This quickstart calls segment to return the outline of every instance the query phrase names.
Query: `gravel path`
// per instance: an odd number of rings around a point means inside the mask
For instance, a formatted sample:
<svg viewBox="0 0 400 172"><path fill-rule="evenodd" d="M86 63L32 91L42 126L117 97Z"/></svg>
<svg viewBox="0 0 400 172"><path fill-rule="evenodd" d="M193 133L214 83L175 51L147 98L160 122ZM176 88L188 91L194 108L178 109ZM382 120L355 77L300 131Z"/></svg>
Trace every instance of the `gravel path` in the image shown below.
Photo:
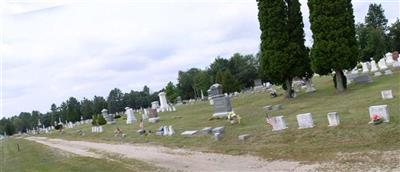
<svg viewBox="0 0 400 172"><path fill-rule="evenodd" d="M139 144L115 144L99 143L83 141L71 141L59 139L51 139L44 137L28 137L26 139L50 146L56 148L83 156L98 158L105 156L96 152L113 153L119 154L126 157L146 162L153 165L169 169L173 171L230 171L255 171L265 172L268 171L314 171L319 165L305 165L298 162L290 161L266 161L258 157L246 155L247 156L236 156L212 153L205 153L182 149L174 149L158 146ZM94 152L90 150L95 150Z"/></svg>

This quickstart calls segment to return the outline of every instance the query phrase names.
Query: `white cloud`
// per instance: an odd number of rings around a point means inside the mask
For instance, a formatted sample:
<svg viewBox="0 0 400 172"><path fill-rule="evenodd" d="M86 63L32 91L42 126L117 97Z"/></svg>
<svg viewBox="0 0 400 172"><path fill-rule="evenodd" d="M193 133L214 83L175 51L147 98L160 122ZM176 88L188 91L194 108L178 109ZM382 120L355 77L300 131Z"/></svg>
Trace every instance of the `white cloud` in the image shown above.
<svg viewBox="0 0 400 172"><path fill-rule="evenodd" d="M257 53L259 44L259 30L256 1L250 0L239 0L235 1L221 0L195 0L191 1L177 0L166 1L154 0L141 0L139 1L119 1L119 3L83 1L71 1L9 2L1 13L3 23L2 28L4 36L1 48L3 60L3 104L5 116L17 115L21 111L39 110L46 113L52 103L59 104L70 96L80 99L97 95L106 96L111 89L117 87L126 92L132 89L141 90L145 84L155 91L162 88L170 81L176 82L178 70L186 70L192 67L205 68L218 56L227 57L236 52L245 53ZM390 22L398 15L399 7L393 2L382 3ZM365 15L369 3L356 1L354 5L356 21L360 21ZM308 10L305 0L301 0L307 40L307 45L311 45L311 34L308 21Z"/></svg>

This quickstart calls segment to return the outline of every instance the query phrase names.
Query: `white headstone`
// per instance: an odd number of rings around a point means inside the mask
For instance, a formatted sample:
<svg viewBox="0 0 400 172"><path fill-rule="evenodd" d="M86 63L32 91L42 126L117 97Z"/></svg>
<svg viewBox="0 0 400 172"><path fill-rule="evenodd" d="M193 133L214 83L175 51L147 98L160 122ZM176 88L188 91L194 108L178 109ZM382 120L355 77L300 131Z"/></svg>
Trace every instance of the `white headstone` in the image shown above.
<svg viewBox="0 0 400 172"><path fill-rule="evenodd" d="M385 54L386 63L388 66L392 66L395 61L393 60L392 53L389 52Z"/></svg>
<svg viewBox="0 0 400 172"><path fill-rule="evenodd" d="M165 136L169 135L169 130L168 126L163 126L163 135Z"/></svg>
<svg viewBox="0 0 400 172"><path fill-rule="evenodd" d="M157 95L159 96L160 105L160 109L163 113L164 112L168 110L168 105L167 101L166 94L165 92L161 92Z"/></svg>
<svg viewBox="0 0 400 172"><path fill-rule="evenodd" d="M393 97L392 90L385 90L381 91L382 100L383 99L393 99Z"/></svg>
<svg viewBox="0 0 400 172"><path fill-rule="evenodd" d="M168 135L171 136L175 134L175 132L171 125L169 127L169 131Z"/></svg>
<svg viewBox="0 0 400 172"><path fill-rule="evenodd" d="M374 106L370 106L369 109L369 114L371 119L374 116L372 115L376 115L380 116L383 120L383 122L389 122L390 118L389 119L388 106L386 105L378 105Z"/></svg>
<svg viewBox="0 0 400 172"><path fill-rule="evenodd" d="M389 67L387 67L385 58L381 58L378 63L378 65L380 69L381 70L385 70Z"/></svg>
<svg viewBox="0 0 400 172"><path fill-rule="evenodd" d="M362 68L362 73L368 73L369 71L368 67L368 63L366 62L361 62Z"/></svg>
<svg viewBox="0 0 400 172"><path fill-rule="evenodd" d="M275 116L277 117L272 117L271 120L271 124L273 128L272 131L277 131L282 130L287 128L285 120L284 121L283 116Z"/></svg>
<svg viewBox="0 0 400 172"><path fill-rule="evenodd" d="M311 128L314 127L312 116L312 114L310 113L305 113L303 114L299 114L295 117L297 117L297 121L299 126L299 129L307 128Z"/></svg>
<svg viewBox="0 0 400 172"><path fill-rule="evenodd" d="M148 119L148 113L147 109L144 109L143 111L142 118L143 120Z"/></svg>
<svg viewBox="0 0 400 172"><path fill-rule="evenodd" d="M126 124L131 124L136 121L136 118L134 114L133 109L132 109L128 107L124 108L127 110L125 112L127 116Z"/></svg>
<svg viewBox="0 0 400 172"><path fill-rule="evenodd" d="M327 114L329 125L330 126L336 126L340 124L340 120L338 112L330 112Z"/></svg>
<svg viewBox="0 0 400 172"><path fill-rule="evenodd" d="M371 58L371 63L370 61L371 68L371 72L374 72L378 71L377 65L375 61Z"/></svg>

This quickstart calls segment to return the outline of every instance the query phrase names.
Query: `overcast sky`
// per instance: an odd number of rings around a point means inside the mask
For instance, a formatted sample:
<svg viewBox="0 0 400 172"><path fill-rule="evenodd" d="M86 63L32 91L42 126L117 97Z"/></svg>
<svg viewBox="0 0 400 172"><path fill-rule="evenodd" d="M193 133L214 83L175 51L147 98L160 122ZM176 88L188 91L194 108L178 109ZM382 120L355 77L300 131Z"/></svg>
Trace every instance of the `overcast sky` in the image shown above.
<svg viewBox="0 0 400 172"><path fill-rule="evenodd" d="M253 54L258 51L260 31L257 16L257 6L255 0L175 0L171 1L161 0L147 0L133 1L108 1L99 2L87 1L11 1L0 3L2 40L1 44L2 72L2 115L8 116L17 115L22 111L40 110L43 114L48 111L52 103L58 104L72 96L80 100L84 97L92 98L95 94L106 97L112 88L120 88L124 93L133 90L140 90L147 84L153 92L162 88L170 81L176 83L178 71L195 67L205 69L218 55L228 59L233 53ZM367 12L369 3L374 2L381 3L391 24L400 14L400 2L396 0L388 0L374 1L358 0L353 2L356 22L362 22ZM306 33L306 46L312 45L306 1L301 1Z"/></svg>

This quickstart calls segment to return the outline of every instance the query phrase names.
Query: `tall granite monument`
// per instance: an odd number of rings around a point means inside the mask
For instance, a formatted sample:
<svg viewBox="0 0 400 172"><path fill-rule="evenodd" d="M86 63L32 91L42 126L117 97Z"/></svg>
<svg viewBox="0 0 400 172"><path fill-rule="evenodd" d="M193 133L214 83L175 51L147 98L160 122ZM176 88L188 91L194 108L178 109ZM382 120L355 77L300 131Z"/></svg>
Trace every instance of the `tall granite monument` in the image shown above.
<svg viewBox="0 0 400 172"><path fill-rule="evenodd" d="M218 84L214 84L209 88L208 93L208 95L211 96L212 100L213 100L214 112L213 117L218 118L225 118L227 117L229 112L232 112L232 109L230 99L229 97L224 95L222 91L222 85Z"/></svg>

